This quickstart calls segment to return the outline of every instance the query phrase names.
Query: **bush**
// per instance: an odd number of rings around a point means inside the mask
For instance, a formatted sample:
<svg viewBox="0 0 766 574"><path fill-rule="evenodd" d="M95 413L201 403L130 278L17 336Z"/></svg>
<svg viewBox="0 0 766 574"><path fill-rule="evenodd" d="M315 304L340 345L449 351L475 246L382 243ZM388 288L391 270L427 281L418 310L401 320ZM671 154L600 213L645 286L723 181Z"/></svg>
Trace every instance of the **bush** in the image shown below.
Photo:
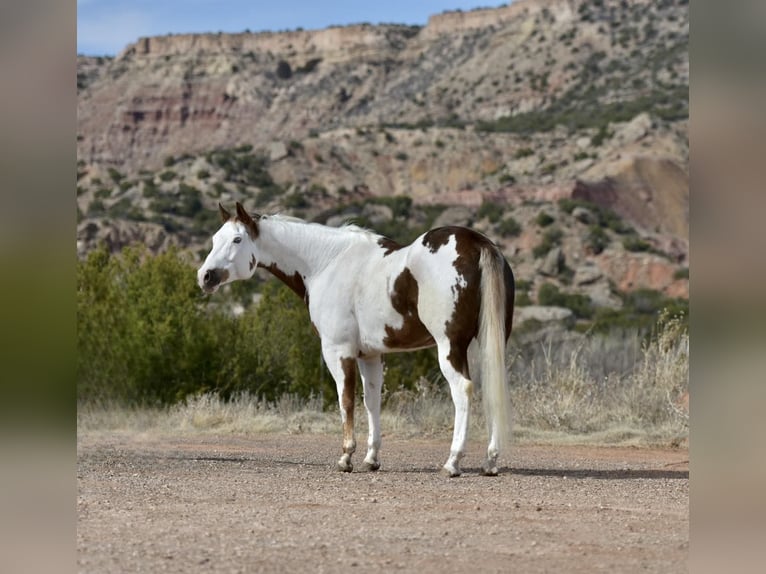
<svg viewBox="0 0 766 574"><path fill-rule="evenodd" d="M594 254L600 254L609 244L609 237L601 226L593 224L595 225L590 225L585 239L585 243L589 251Z"/></svg>
<svg viewBox="0 0 766 574"><path fill-rule="evenodd" d="M521 223L520 225L511 215L501 221L496 227L496 231L503 237L517 237L521 233L522 229Z"/></svg>
<svg viewBox="0 0 766 574"><path fill-rule="evenodd" d="M338 404L335 384L322 362L319 339L312 328L305 303L286 287L274 279L264 285L260 302L236 317L227 312L230 290L241 300L242 290L224 287L214 298L202 297L196 282L196 270L174 249L153 257L144 247L125 249L121 254L113 255L102 245L77 266L77 390L79 403L102 402L130 405L168 405L194 395L214 392L226 400L245 392L271 402L286 394L306 399L320 395L326 406ZM386 360L386 386L388 390L412 389L420 376L432 376L438 369L435 352L429 350L392 356Z"/></svg>
<svg viewBox="0 0 766 574"><path fill-rule="evenodd" d="M687 267L682 267L684 268L680 268L675 271L673 276L674 280L687 279L689 279L689 268Z"/></svg>
<svg viewBox="0 0 766 574"><path fill-rule="evenodd" d="M545 283L540 288L538 292L538 302L540 305L564 307L570 309L577 318L586 319L591 318L594 313L594 308L590 299L587 295L579 294L569 294L559 291L558 287L549 283Z"/></svg>
<svg viewBox="0 0 766 574"><path fill-rule="evenodd" d="M634 233L634 229L628 224L624 222L620 216L610 209L601 206L595 203L586 200L580 199L563 198L558 201L558 205L561 210L569 214L573 212L576 207L582 207L588 209L596 216L599 226L610 229L616 233L624 235Z"/></svg>
<svg viewBox="0 0 766 574"><path fill-rule="evenodd" d="M633 235L624 238L622 243L624 248L628 251L635 252L647 252L652 250L651 244L637 236Z"/></svg>
<svg viewBox="0 0 766 574"><path fill-rule="evenodd" d="M546 227L552 224L556 220L546 212L543 211L538 214L535 219L536 224L541 227Z"/></svg>
<svg viewBox="0 0 766 574"><path fill-rule="evenodd" d="M504 211L501 206L493 202L485 200L480 207L477 213L477 219L481 219L487 217L491 223L497 223L501 218Z"/></svg>
<svg viewBox="0 0 766 574"><path fill-rule="evenodd" d="M541 243L533 248L533 255L536 259L544 256L555 246L560 244L563 233L558 227L551 227L544 232Z"/></svg>
<svg viewBox="0 0 766 574"><path fill-rule="evenodd" d="M105 247L91 253L77 268L77 333L78 340L77 385L78 399L109 399L129 403L163 404L178 400L200 388L216 388L223 364L221 353L210 352L216 345L216 335L200 301L199 290L195 283L193 270L172 251L152 258L144 248L126 249L121 256L111 256Z"/></svg>
<svg viewBox="0 0 766 574"><path fill-rule="evenodd" d="M645 335L651 333L664 313L677 319L682 325L688 325L689 305L688 300L677 298L669 298L660 292L649 289L639 289L626 293L618 293L623 303L621 309L605 308L600 308L593 317L592 330L598 333L605 333L615 329L634 328Z"/></svg>

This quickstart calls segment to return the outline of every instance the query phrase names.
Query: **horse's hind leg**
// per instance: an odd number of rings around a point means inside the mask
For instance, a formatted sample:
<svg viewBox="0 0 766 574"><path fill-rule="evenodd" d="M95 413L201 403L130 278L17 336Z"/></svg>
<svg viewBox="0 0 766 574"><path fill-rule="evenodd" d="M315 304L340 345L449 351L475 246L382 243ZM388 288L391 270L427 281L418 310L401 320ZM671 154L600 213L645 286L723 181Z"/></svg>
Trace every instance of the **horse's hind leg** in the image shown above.
<svg viewBox="0 0 766 574"><path fill-rule="evenodd" d="M356 359L336 350L322 348L325 362L335 381L338 394L343 431L343 443L342 447L343 453L337 464L339 471L350 472L354 469L350 458L356 449L356 442L354 428L354 412L356 381Z"/></svg>
<svg viewBox="0 0 766 574"><path fill-rule="evenodd" d="M470 403L473 386L472 382L454 368L448 357L450 353L450 347L439 345L439 361L441 370L449 384L455 410L453 438L449 457L442 470L450 477L456 477L461 475L460 462L464 454L468 431Z"/></svg>
<svg viewBox="0 0 766 574"><path fill-rule="evenodd" d="M380 419L381 397L383 378L383 366L381 356L357 360L362 380L364 393L364 404L367 410L369 431L366 456L364 460L364 469L371 471L379 470L380 466L378 455L381 443Z"/></svg>

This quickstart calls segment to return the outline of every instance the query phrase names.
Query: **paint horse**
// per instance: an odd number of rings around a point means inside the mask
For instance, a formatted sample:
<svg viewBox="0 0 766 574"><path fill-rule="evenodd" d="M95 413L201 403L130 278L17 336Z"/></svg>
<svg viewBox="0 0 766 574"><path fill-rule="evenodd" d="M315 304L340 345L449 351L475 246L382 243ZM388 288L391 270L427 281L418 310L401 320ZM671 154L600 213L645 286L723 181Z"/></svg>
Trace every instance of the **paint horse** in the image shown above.
<svg viewBox="0 0 766 574"><path fill-rule="evenodd" d="M219 204L223 225L212 238L212 249L198 272L198 283L205 293L213 293L223 284L252 277L258 267L267 269L297 293L307 304L312 323L320 337L323 357L337 387L343 431L342 453L337 469L352 472L352 457L356 447L354 424L356 373L360 372L369 426L369 433L364 468L371 471L379 469L381 391L383 382L383 353L409 351L437 346L440 369L449 384L455 411L454 429L449 458L442 469L450 476L458 476L468 434L469 405L475 381L480 382L488 426L489 442L482 474L496 476L498 455L509 437L511 419L504 350L511 331L514 296L514 281L512 271L496 245L480 233L464 227L442 227L426 232L407 247L355 225L334 228L285 216L250 215L238 202L233 216Z"/></svg>

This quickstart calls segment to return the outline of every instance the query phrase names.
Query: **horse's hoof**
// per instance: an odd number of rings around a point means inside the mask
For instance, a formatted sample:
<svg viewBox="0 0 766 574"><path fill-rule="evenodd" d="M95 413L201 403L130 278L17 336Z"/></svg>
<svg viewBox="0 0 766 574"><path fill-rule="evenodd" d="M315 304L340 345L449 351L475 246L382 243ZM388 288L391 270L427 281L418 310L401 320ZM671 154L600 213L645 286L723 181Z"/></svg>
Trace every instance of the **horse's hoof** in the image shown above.
<svg viewBox="0 0 766 574"><path fill-rule="evenodd" d="M349 473L353 471L353 464L349 462L339 461L337 464L337 470L341 472L344 472Z"/></svg>
<svg viewBox="0 0 766 574"><path fill-rule="evenodd" d="M450 478L455 478L461 476L461 471L457 468L446 465L444 465L441 470L441 473Z"/></svg>
<svg viewBox="0 0 766 574"><path fill-rule="evenodd" d="M484 465L482 468L482 474L485 476L498 476L499 472L497 466L492 466Z"/></svg>
<svg viewBox="0 0 766 574"><path fill-rule="evenodd" d="M363 470L368 472L372 472L376 471L380 469L380 462L376 461L372 463L364 461L363 466Z"/></svg>

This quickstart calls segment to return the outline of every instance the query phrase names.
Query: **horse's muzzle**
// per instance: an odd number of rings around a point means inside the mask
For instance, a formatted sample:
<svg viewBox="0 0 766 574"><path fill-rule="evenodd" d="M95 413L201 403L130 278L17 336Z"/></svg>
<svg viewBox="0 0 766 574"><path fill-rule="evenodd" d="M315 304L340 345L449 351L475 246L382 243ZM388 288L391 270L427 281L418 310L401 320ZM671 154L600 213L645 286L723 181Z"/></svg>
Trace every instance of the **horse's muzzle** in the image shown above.
<svg viewBox="0 0 766 574"><path fill-rule="evenodd" d="M219 285L228 278L228 273L226 270L212 269L205 270L205 272L200 283L201 288L207 293L211 293L215 292Z"/></svg>

